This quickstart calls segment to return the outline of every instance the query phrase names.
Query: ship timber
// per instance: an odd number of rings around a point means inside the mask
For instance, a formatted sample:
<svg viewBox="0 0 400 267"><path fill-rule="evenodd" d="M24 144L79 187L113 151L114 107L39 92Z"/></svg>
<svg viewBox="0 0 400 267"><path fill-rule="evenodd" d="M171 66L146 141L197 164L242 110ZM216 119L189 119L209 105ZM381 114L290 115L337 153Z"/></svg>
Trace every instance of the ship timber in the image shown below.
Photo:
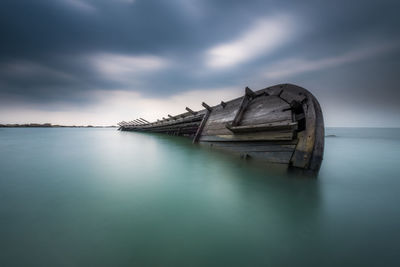
<svg viewBox="0 0 400 267"><path fill-rule="evenodd" d="M285 164L289 167L318 172L323 158L324 142L324 123L321 109L317 100L307 89L291 84L281 84L255 91L246 87L244 96L212 106L202 103L204 110L194 111L187 107L187 112L174 116L170 115L154 122L149 122L141 118L128 122L119 122L119 130L164 133L172 135L192 137L193 142L212 146L238 153L245 158L256 158L272 163Z"/></svg>

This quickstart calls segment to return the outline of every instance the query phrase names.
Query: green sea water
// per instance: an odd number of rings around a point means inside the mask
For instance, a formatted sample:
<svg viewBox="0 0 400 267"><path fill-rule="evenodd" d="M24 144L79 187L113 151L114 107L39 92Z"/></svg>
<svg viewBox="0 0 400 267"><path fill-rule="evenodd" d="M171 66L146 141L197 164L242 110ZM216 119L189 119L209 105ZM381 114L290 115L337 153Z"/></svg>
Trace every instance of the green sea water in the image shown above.
<svg viewBox="0 0 400 267"><path fill-rule="evenodd" d="M400 266L400 129L328 128L327 133L337 137L327 137L323 164L317 180L286 173L282 168L267 166L195 145L185 138L154 134L120 132L115 129L6 128L0 130L0 266L272 266Z"/></svg>

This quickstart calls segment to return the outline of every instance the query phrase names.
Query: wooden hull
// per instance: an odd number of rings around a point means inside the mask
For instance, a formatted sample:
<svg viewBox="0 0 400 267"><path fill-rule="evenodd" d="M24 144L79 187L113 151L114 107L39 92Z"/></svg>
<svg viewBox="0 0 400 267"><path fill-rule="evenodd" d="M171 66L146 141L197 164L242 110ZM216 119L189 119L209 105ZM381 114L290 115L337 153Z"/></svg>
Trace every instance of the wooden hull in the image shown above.
<svg viewBox="0 0 400 267"><path fill-rule="evenodd" d="M184 113L151 123L141 119L128 123L120 122L120 130L129 131L160 132L175 135L192 137L194 142L238 153L244 158L256 158L272 163L286 164L292 167L318 172L322 161L324 145L324 126L322 112L319 104L315 97L307 90L298 86L290 84L281 84L253 92L253 91L246 87L245 96L210 107L203 102L205 109L195 112L187 108L188 112Z"/></svg>

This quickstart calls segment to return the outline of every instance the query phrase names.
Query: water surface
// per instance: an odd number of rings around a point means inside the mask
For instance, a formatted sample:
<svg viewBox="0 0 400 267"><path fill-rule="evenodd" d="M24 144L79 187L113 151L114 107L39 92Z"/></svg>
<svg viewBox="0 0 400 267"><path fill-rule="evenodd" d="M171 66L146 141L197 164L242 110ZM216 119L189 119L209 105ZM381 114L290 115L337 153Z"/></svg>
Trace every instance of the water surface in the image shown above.
<svg viewBox="0 0 400 267"><path fill-rule="evenodd" d="M398 253L400 246L400 176L400 129L330 128L326 132L337 136L326 138L325 158L318 179L306 179L287 173L281 168L267 168L250 161L241 160L234 156L193 145L187 139L156 134L119 132L114 129L9 128L0 130L0 266L356 266L395 266L400 264Z"/></svg>

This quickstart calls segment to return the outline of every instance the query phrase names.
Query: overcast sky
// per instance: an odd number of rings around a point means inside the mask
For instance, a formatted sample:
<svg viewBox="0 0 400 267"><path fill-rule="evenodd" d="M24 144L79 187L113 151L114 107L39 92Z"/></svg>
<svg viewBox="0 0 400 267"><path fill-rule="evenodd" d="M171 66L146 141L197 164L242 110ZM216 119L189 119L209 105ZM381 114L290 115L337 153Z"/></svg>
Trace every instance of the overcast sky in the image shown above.
<svg viewBox="0 0 400 267"><path fill-rule="evenodd" d="M255 90L279 83L295 83L311 91L321 103L326 126L387 126L400 127L400 36L399 1L376 0L346 1L232 0L56 0L2 0L0 6L0 123L46 122L68 124L85 124L108 125L141 117L151 120L183 112L186 106L199 110L202 100L212 105L242 95L246 85Z"/></svg>

